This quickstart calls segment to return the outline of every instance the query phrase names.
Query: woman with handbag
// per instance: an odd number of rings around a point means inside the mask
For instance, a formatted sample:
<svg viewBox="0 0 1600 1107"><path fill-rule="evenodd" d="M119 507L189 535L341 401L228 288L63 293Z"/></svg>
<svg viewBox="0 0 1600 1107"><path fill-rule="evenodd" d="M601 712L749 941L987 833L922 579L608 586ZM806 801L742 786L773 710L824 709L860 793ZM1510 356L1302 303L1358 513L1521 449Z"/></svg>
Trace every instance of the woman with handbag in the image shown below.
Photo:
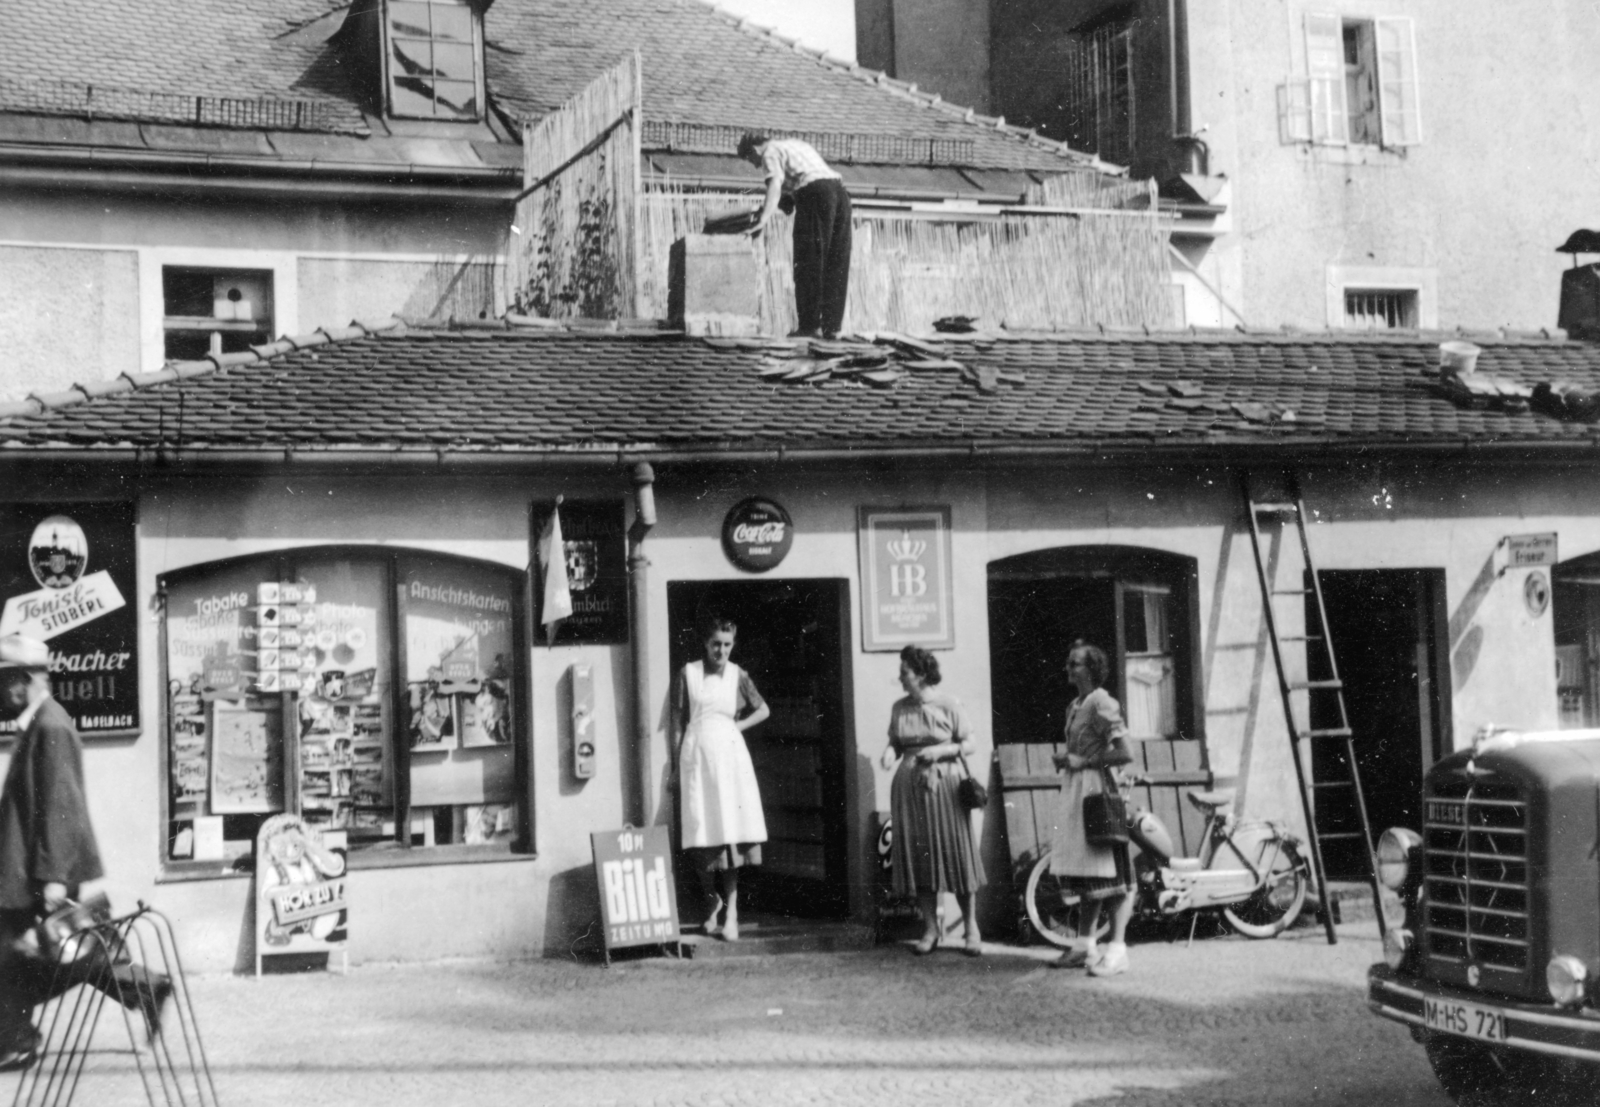
<svg viewBox="0 0 1600 1107"><path fill-rule="evenodd" d="M1066 710L1065 752L1054 755L1055 764L1066 772L1052 844L1050 872L1061 878L1063 894L1079 896L1081 947L1064 953L1052 966L1059 968L1086 968L1092 976L1111 976L1127 971L1129 963L1124 936L1134 903L1135 884L1115 768L1132 760L1118 702L1102 687L1110 669L1105 652L1080 640L1072 644L1066 670L1078 693ZM1112 910L1111 939L1103 951L1096 948L1095 932L1104 903Z"/></svg>
<svg viewBox="0 0 1600 1107"><path fill-rule="evenodd" d="M891 785L892 843L892 886L896 896L916 895L925 930L913 951L920 955L931 953L938 941L937 898L940 892L953 892L961 905L965 932L964 953L976 957L983 953L976 915L976 891L984 882L984 874L972 832L969 807L962 800L976 804L983 791L971 777L964 760L975 746L970 725L958 702L935 691L941 679L938 661L930 652L911 645L902 649L899 682L907 694L892 708L888 744L879 760L886 771L900 762Z"/></svg>

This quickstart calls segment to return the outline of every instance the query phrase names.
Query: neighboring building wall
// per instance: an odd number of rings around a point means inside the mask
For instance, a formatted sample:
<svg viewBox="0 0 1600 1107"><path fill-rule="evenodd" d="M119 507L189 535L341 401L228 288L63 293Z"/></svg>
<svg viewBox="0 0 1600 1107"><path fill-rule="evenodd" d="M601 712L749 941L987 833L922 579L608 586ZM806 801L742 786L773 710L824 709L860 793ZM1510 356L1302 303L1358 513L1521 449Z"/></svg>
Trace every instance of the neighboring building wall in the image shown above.
<svg viewBox="0 0 1600 1107"><path fill-rule="evenodd" d="M158 368L163 360L162 269L167 266L260 270L273 274L273 336L348 325L353 318L476 318L504 311L497 269L507 221L495 208L431 210L410 206L164 199L91 193L45 193L16 189L0 197L0 332L11 336L13 356L0 365L0 397L11 398Z"/></svg>
<svg viewBox="0 0 1600 1107"><path fill-rule="evenodd" d="M138 370L138 261L136 252L82 248L66 249L0 245L0 334L6 338L7 355L0 364L0 402L22 399L32 392L46 393L66 389L79 380L96 380Z"/></svg>
<svg viewBox="0 0 1600 1107"><path fill-rule="evenodd" d="M1329 326L1329 267L1344 266L1429 271L1437 276L1437 314L1423 325L1547 327L1555 325L1561 270L1570 260L1553 252L1573 228L1600 224L1600 205L1590 184L1600 163L1600 111L1590 94L1600 33L1590 5L1571 0L1542 5L1538 14L1508 18L1502 6L1449 0L1283 3L1278 0L1235 0L1189 7L1190 66L1196 128L1207 123L1212 169L1232 177L1238 234L1217 249L1239 255L1236 294L1251 325ZM1400 150L1325 147L1279 142L1278 85L1306 75L1304 16L1309 10L1359 18L1406 16L1414 19L1422 142Z"/></svg>
<svg viewBox="0 0 1600 1107"><path fill-rule="evenodd" d="M991 9L991 111L1082 147L1091 145L1066 103L1071 33L1103 19L1132 20L1137 148L1127 160L1135 176L1165 177L1186 167L1189 152L1172 136L1192 129L1209 148L1210 172L1231 178L1234 233L1218 242L1204 269L1220 300L1231 306L1224 323L1318 328L1345 325L1345 288L1408 291L1411 326L1544 328L1556 325L1560 275L1570 259L1553 251L1574 228L1600 226L1600 203L1590 185L1600 164L1600 110L1591 94L1600 27L1584 0L1554 0L1533 13L1508 18L1501 5L1441 0L1234 0L1197 4L1156 0L970 0L967 10ZM1357 21L1403 17L1413 24L1421 140L1409 145L1331 146L1286 139L1283 97L1303 94L1307 68L1306 13ZM934 88L946 68L979 64L917 23L895 24L896 76Z"/></svg>
<svg viewBox="0 0 1600 1107"><path fill-rule="evenodd" d="M989 0L856 0L857 60L864 67L883 70L895 78L917 84L922 91L936 93L949 102L987 113L992 111L990 80L991 66Z"/></svg>

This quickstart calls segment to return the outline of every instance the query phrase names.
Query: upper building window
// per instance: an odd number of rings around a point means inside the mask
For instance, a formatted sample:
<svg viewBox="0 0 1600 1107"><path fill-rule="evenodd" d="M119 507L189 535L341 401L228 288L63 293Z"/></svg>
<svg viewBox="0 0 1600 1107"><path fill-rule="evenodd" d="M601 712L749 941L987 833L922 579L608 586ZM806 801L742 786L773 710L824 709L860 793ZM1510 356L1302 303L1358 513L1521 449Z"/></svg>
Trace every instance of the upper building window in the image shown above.
<svg viewBox="0 0 1600 1107"><path fill-rule="evenodd" d="M478 120L484 103L481 26L472 9L464 4L433 0L386 0L384 7L385 68L389 113L396 116L458 120Z"/></svg>
<svg viewBox="0 0 1600 1107"><path fill-rule="evenodd" d="M245 351L247 347L271 341L273 326L273 272L258 270L234 270L165 266L162 270L164 357L168 360L198 360L210 355Z"/></svg>
<svg viewBox="0 0 1600 1107"><path fill-rule="evenodd" d="M1407 18L1357 19L1322 13L1306 14L1307 79L1287 82L1280 90L1280 119L1283 141L1334 145L1404 147L1422 142L1413 21Z"/></svg>
<svg viewBox="0 0 1600 1107"><path fill-rule="evenodd" d="M1125 164L1133 157L1137 121L1134 81L1134 17L1118 7L1091 26L1079 28L1067 39L1067 90L1070 143L1108 161Z"/></svg>

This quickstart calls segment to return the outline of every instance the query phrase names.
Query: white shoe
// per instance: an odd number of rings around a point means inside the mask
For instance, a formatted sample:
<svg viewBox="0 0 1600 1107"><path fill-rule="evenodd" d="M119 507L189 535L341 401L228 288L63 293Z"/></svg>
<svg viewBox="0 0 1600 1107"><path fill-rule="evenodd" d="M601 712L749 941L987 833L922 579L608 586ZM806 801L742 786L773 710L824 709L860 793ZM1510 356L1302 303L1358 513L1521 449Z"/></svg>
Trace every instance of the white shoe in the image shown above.
<svg viewBox="0 0 1600 1107"><path fill-rule="evenodd" d="M1115 943L1106 947L1099 959L1090 964L1087 971L1092 976L1110 976L1127 972L1129 967L1129 959L1126 945Z"/></svg>

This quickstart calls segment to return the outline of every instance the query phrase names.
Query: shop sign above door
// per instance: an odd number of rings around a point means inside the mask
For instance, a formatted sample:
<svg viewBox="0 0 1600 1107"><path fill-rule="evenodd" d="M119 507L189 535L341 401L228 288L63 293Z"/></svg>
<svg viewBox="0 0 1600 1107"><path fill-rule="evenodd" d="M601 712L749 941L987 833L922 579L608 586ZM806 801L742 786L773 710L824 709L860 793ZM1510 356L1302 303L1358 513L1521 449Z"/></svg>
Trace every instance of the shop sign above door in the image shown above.
<svg viewBox="0 0 1600 1107"><path fill-rule="evenodd" d="M858 508L858 526L863 607L863 650L888 652L911 644L927 649L954 648L953 607L953 584L951 568L951 509L947 506L902 508Z"/></svg>
<svg viewBox="0 0 1600 1107"><path fill-rule="evenodd" d="M723 524L722 541L725 552L731 562L739 568L752 572L765 572L779 565L784 559L793 544L793 524L786 510L773 500L753 496L737 504L728 512Z"/></svg>
<svg viewBox="0 0 1600 1107"><path fill-rule="evenodd" d="M17 632L46 642L50 651L52 690L84 738L136 735L140 726L135 551L135 510L133 502L0 503L0 599L4 599L0 636ZM0 726L0 738L16 728L10 723Z"/></svg>

